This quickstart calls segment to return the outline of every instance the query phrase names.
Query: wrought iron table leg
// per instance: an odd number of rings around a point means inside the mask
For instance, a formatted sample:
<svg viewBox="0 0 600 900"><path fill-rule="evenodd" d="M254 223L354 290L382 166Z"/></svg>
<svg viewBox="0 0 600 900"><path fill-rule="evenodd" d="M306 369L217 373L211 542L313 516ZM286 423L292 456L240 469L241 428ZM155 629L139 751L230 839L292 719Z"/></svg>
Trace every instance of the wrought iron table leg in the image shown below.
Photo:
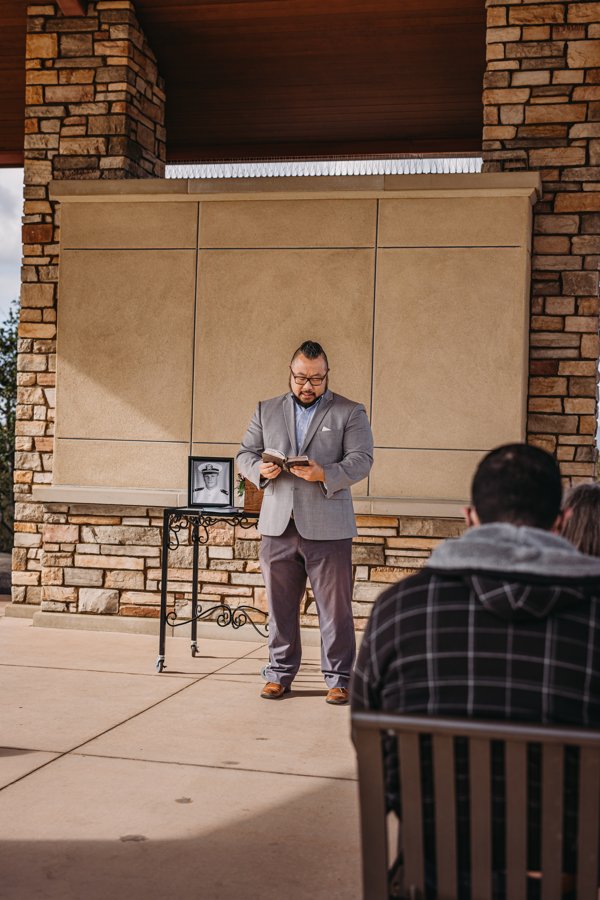
<svg viewBox="0 0 600 900"><path fill-rule="evenodd" d="M199 556L199 538L198 527L195 522L192 526L193 555L192 578L192 597L191 620L191 656L195 658L198 654L197 641L197 617L198 595L198 578Z"/></svg>
<svg viewBox="0 0 600 900"><path fill-rule="evenodd" d="M163 515L162 567L161 592L161 598L159 628L159 655L156 664L156 668L159 673L163 671L165 663L167 600L168 558L169 548L169 533L170 513L166 508Z"/></svg>

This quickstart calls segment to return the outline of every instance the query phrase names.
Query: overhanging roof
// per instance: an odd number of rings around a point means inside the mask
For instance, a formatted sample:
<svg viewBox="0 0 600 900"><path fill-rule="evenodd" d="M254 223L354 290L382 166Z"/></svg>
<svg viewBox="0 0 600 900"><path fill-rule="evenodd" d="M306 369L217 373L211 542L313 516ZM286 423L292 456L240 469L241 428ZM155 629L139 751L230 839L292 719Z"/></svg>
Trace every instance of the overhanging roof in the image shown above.
<svg viewBox="0 0 600 900"><path fill-rule="evenodd" d="M481 94L485 55L485 5L483 0L202 0L135 0L138 15L156 55L167 86L167 151L169 161L229 159L381 155L478 151L481 145L482 117ZM26 3L22 0L0 0L0 164L18 164L22 159Z"/></svg>

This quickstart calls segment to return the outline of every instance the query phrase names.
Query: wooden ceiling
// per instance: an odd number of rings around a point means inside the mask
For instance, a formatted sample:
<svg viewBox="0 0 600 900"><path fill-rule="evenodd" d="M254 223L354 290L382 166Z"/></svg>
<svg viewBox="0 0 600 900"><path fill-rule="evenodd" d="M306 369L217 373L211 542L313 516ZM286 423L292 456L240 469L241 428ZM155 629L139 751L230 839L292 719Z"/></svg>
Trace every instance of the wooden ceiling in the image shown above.
<svg viewBox="0 0 600 900"><path fill-rule="evenodd" d="M485 55L485 0L199 0L134 0L139 16L167 84L167 149L169 161L241 160L286 157L348 156L479 151L481 144L482 118L481 94ZM22 158L24 76L25 0L0 0L0 163L17 164Z"/></svg>
<svg viewBox="0 0 600 900"><path fill-rule="evenodd" d="M26 5L24 0L0 0L0 165L22 165L23 149L23 114L25 87L25 55Z"/></svg>

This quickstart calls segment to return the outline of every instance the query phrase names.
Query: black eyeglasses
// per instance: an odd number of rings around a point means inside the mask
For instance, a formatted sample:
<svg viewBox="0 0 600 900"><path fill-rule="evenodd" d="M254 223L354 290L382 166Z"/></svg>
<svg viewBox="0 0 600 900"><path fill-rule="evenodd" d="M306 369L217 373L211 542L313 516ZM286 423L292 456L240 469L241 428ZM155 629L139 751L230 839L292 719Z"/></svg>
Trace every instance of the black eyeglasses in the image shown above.
<svg viewBox="0 0 600 900"><path fill-rule="evenodd" d="M313 386L319 386L323 383L327 376L328 370L326 374L321 376L317 376L307 377L302 375L298 375L293 372L290 366L290 371L295 383L300 386L305 385L308 381Z"/></svg>

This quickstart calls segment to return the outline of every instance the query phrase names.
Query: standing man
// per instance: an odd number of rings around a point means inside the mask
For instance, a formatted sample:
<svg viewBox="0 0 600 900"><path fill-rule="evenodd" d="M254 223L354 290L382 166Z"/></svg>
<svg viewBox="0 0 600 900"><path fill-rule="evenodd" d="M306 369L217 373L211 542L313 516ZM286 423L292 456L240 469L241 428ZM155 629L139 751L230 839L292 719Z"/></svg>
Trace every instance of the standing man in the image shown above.
<svg viewBox="0 0 600 900"><path fill-rule="evenodd" d="M321 632L321 667L328 689L326 702L337 705L348 703L348 686L355 653L354 625L351 606L352 588L351 539L357 533L350 486L368 476L373 460L373 439L364 406L328 390L328 359L320 344L307 340L295 351L290 364L289 393L259 403L236 458L240 473L265 491L258 526L262 536L260 558L269 603L269 664L262 670L267 682L260 696L266 699L278 699L288 692L301 663L300 606L308 575L315 597ZM291 468L289 474L274 463L263 463L262 452L266 449L278 450L288 456L308 454L310 465Z"/></svg>

